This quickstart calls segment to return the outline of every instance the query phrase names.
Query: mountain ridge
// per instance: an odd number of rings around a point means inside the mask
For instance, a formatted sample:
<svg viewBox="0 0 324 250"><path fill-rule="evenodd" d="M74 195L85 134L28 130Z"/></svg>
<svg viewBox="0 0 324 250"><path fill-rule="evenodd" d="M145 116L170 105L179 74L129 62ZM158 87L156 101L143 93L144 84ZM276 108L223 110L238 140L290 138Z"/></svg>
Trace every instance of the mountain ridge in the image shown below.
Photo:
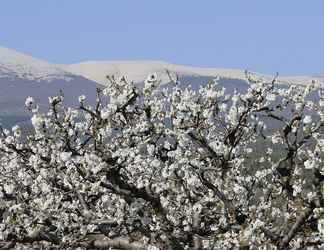
<svg viewBox="0 0 324 250"><path fill-rule="evenodd" d="M238 69L224 68L199 67L180 65L158 60L96 60L84 61L79 63L69 64L53 64L44 60L35 58L29 55L10 49L4 47L0 47L0 78L17 77L21 79L26 79L34 81L51 81L61 79L66 81L70 81L76 76L81 76L87 79L102 85L106 84L106 75L127 76L131 81L138 82L143 81L149 74L156 73L162 82L169 82L169 77L166 71L182 76L191 76L220 77L232 79L246 80L245 70ZM314 81L324 87L324 76L292 75L279 75L278 79L281 83L292 84L308 84ZM273 76L260 73L254 73L256 76L265 78L267 80L271 80Z"/></svg>
<svg viewBox="0 0 324 250"><path fill-rule="evenodd" d="M230 92L236 90L245 92L248 87L244 70L220 68L203 68L173 64L168 62L151 60L129 60L107 61L90 61L69 65L53 64L43 60L6 48L0 47L0 122L7 126L11 126L17 123L24 124L29 121L30 117L24 106L25 99L29 96L34 97L41 110L45 111L48 107L48 97L57 95L62 90L64 94L64 103L68 106L77 107L79 104L78 97L83 94L87 95L87 103L94 104L96 100L96 88L102 88L107 82L106 75L113 75L117 77L122 76L126 76L128 80L140 83L144 81L149 74L156 73L163 84L171 81L167 72L167 69L173 77L176 73L179 76L180 82L186 86L190 84L194 89L199 89L200 85L220 76L219 84ZM306 84L315 80L324 86L324 77L296 76L281 76L279 80L293 83ZM268 76L255 73L255 76L272 80L273 76Z"/></svg>

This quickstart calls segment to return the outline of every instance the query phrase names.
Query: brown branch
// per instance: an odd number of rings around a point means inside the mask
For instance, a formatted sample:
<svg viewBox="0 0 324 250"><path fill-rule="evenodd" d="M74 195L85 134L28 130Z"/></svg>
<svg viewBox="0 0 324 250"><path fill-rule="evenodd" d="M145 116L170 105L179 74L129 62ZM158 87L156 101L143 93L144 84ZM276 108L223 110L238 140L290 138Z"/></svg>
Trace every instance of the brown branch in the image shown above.
<svg viewBox="0 0 324 250"><path fill-rule="evenodd" d="M118 249L131 250L143 250L148 249L142 245L142 244L135 242L130 243L128 240L119 238L121 239L103 240L94 240L96 241L92 242L91 247L98 249L108 249L109 247L113 247Z"/></svg>
<svg viewBox="0 0 324 250"><path fill-rule="evenodd" d="M196 250L202 249L202 242L201 238L197 235L193 235L193 245L194 245L193 249ZM193 216L193 227L194 231L199 231L200 221L200 213L198 213L196 212Z"/></svg>
<svg viewBox="0 0 324 250"><path fill-rule="evenodd" d="M14 248L16 244L16 241L14 240L9 242L8 242L4 245L0 247L0 250L8 250Z"/></svg>
<svg viewBox="0 0 324 250"><path fill-rule="evenodd" d="M198 138L198 136L191 132L188 133L188 134L190 138L200 145L201 146L206 149L211 156L216 158L217 159L221 157L209 146L207 141L203 138Z"/></svg>
<svg viewBox="0 0 324 250"><path fill-rule="evenodd" d="M286 249L286 248L289 244L289 243L300 229L301 229L301 227L306 221L312 213L313 211L313 209L309 208L307 208L297 219L293 226L291 228L288 233L281 241L279 245L280 249Z"/></svg>
<svg viewBox="0 0 324 250"><path fill-rule="evenodd" d="M280 239L280 236L275 233L276 232L271 231L268 229L264 227L259 228L261 229L261 230L265 235L267 237L273 242L277 244L279 239Z"/></svg>
<svg viewBox="0 0 324 250"><path fill-rule="evenodd" d="M227 212L227 216L234 217L235 213L235 208L231 201L227 199L227 198L224 193L219 190L218 187L211 183L204 175L204 173L208 171L214 170L216 169L212 169L208 168L200 171L199 176L202 183L204 185L208 188L214 192L214 193L223 203ZM232 218L228 218L226 219L230 219Z"/></svg>

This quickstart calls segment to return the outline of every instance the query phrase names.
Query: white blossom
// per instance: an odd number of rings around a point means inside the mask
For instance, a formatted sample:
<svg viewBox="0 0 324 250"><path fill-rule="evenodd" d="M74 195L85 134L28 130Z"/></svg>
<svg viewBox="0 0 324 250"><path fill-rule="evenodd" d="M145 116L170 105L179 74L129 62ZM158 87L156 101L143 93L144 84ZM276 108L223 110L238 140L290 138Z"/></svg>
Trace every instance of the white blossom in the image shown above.
<svg viewBox="0 0 324 250"><path fill-rule="evenodd" d="M306 115L303 120L304 123L306 124L310 124L312 121L312 117L310 115Z"/></svg>
<svg viewBox="0 0 324 250"><path fill-rule="evenodd" d="M70 160L72 153L73 152L61 152L60 155L60 159L62 162L66 162Z"/></svg>
<svg viewBox="0 0 324 250"><path fill-rule="evenodd" d="M19 138L21 135L21 130L20 126L16 125L12 127L12 132L13 132L15 137Z"/></svg>
<svg viewBox="0 0 324 250"><path fill-rule="evenodd" d="M15 189L15 185L11 184L5 184L3 187L5 192L10 195L11 193L12 195Z"/></svg>
<svg viewBox="0 0 324 250"><path fill-rule="evenodd" d="M297 248L323 236L324 227L323 212L320 202L323 187L320 181L323 174L323 126L318 117L324 117L323 104L318 100L310 101L309 96L315 91L314 87L292 85L286 88L271 85L263 79L247 74L249 86L245 91L225 89L220 79L202 85L196 90L188 85L161 85L157 75L153 73L144 82L144 86L134 84L126 78L112 77L95 105L82 106L86 99L84 95L79 97L80 106L75 108L66 107L60 96L50 98L49 109L45 112L38 108L32 97L28 97L25 104L32 114L31 123L32 128L25 132L25 127L14 126L10 129L3 127L0 132L0 248L14 240L16 249L82 249L95 248L94 243L109 249L118 246L145 249L172 249L176 247L192 249L196 243L196 249L238 249L245 246L251 249L275 249L284 238L281 232L290 232L304 211L311 209L311 215L299 225L296 232L283 248ZM279 236L277 241L266 232Z"/></svg>
<svg viewBox="0 0 324 250"><path fill-rule="evenodd" d="M85 95L80 95L82 96L79 96L78 100L81 104L82 103L86 100L86 96Z"/></svg>
<svg viewBox="0 0 324 250"><path fill-rule="evenodd" d="M29 96L29 97L26 98L25 105L27 107L31 107L34 103L34 101L35 103L34 98Z"/></svg>
<svg viewBox="0 0 324 250"><path fill-rule="evenodd" d="M316 161L315 161L311 159L307 160L304 162L305 169L313 169L316 165Z"/></svg>
<svg viewBox="0 0 324 250"><path fill-rule="evenodd" d="M324 235L324 219L322 218L323 219L319 219L318 222L318 230L323 237Z"/></svg>

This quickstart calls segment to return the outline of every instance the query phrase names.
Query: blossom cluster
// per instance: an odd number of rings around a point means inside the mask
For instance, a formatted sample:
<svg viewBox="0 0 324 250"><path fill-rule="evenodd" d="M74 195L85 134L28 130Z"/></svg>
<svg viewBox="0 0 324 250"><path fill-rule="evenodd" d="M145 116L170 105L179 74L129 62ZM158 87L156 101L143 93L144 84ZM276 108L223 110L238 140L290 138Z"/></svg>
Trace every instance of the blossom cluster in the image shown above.
<svg viewBox="0 0 324 250"><path fill-rule="evenodd" d="M320 250L324 245L324 95L314 99L309 98L316 92L316 85L301 86L295 85L283 87L275 81L269 82L247 78L249 87L246 91L229 93L216 80L204 84L196 91L177 82L174 86L160 84L157 74L149 75L142 88L124 78L116 79L110 76L108 86L97 91L97 103L93 106L87 104L86 95L79 96L80 107L65 107L62 95L49 98L49 112L41 113L33 97L26 98L26 107L31 113L32 132L26 133L17 125L10 130L1 127L0 148L0 249L231 249L302 249L309 246Z"/></svg>

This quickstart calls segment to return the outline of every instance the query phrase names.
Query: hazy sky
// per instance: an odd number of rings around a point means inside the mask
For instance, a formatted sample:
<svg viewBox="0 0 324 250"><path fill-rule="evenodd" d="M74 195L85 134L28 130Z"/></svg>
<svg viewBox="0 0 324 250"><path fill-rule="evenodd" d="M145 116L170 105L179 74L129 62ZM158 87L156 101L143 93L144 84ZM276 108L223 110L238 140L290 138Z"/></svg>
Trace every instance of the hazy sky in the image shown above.
<svg viewBox="0 0 324 250"><path fill-rule="evenodd" d="M241 68L267 73L273 73L277 71L282 74L324 74L324 0L318 0L222 0L96 0L1 0L0 9L0 46L9 47L57 63L72 63L91 59L95 60L102 59L112 60L119 59L156 59L169 61L175 63L200 66Z"/></svg>

